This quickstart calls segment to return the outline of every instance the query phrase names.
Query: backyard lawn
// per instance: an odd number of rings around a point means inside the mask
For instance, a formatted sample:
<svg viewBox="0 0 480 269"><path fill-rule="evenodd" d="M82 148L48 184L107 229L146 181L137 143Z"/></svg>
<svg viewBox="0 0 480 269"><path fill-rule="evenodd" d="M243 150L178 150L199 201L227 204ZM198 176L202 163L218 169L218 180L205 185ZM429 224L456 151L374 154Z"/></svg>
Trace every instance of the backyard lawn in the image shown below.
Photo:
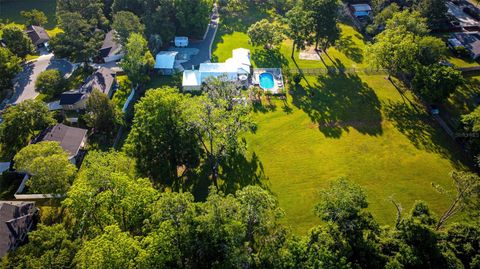
<svg viewBox="0 0 480 269"><path fill-rule="evenodd" d="M348 75L332 74L317 77L308 75L293 92L287 96L287 102L274 99L270 105L265 99L262 106L257 107L254 118L258 125L255 133L245 135L250 159L243 162L242 170L245 177L252 176L256 179L251 182L265 186L275 194L286 214L285 222L296 234L303 234L319 222L313 211L320 190L328 185L330 181L340 177L347 177L358 183L366 190L371 211L380 223L393 224L395 217L395 208L389 200L391 196L409 210L415 200L426 200L438 215L448 206L449 200L435 191L431 185L432 181L451 188L450 171L463 168L460 152L409 93L403 95L382 75ZM295 62L290 58L292 42L286 39L278 50L269 51L249 45L245 30L232 31L222 30L222 22L213 49L214 60L221 62L230 57L232 49L242 47L251 49L253 66L267 67L314 68L336 67L357 68L368 68L363 57L365 42L361 35L348 22L340 25L343 34L338 44L328 50L328 55L322 55L323 60L311 61L298 59L299 52L295 52Z"/></svg>

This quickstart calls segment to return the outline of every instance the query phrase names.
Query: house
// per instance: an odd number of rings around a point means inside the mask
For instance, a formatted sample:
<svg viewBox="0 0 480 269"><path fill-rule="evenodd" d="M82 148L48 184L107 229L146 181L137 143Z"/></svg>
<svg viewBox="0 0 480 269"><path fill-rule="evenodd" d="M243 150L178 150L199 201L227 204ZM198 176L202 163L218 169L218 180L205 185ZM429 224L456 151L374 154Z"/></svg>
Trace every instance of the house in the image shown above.
<svg viewBox="0 0 480 269"><path fill-rule="evenodd" d="M175 47L187 47L189 43L188 37L182 36L179 36L175 37L174 41Z"/></svg>
<svg viewBox="0 0 480 269"><path fill-rule="evenodd" d="M25 242L28 233L34 226L36 221L38 210L35 206L35 202L27 201L0 201L0 258L6 255L8 251L12 250L19 246L21 243Z"/></svg>
<svg viewBox="0 0 480 269"><path fill-rule="evenodd" d="M116 34L114 30L112 30L107 33L106 34L102 46L99 51L100 57L102 58L103 62L107 63L111 62L118 61L123 58L124 54L123 48L119 42L114 38Z"/></svg>
<svg viewBox="0 0 480 269"><path fill-rule="evenodd" d="M156 58L154 68L160 71L162 74L167 75L172 75L174 72L174 68L176 57L178 53L177 51L160 51L156 56Z"/></svg>
<svg viewBox="0 0 480 269"><path fill-rule="evenodd" d="M115 72L110 69L105 67L100 67L97 71L87 78L85 82L80 89L71 91L65 92L61 94L60 99L59 105L61 105L64 110L82 110L86 108L86 100L91 92L95 89L99 90L105 94L110 98L112 97L117 85L116 80L116 76Z"/></svg>
<svg viewBox="0 0 480 269"><path fill-rule="evenodd" d="M357 18L370 16L372 9L369 4L353 4L351 6L353 13L354 16L357 17Z"/></svg>
<svg viewBox="0 0 480 269"><path fill-rule="evenodd" d="M37 143L45 141L54 141L59 142L60 146L69 154L69 159L72 163L76 164L79 159L79 152L84 146L86 142L87 136L87 130L81 128L71 127L60 123L50 127L45 130L35 139L34 143Z"/></svg>
<svg viewBox="0 0 480 269"><path fill-rule="evenodd" d="M32 42L37 48L48 47L48 42L50 38L48 34L43 27L31 25L27 27L25 31L27 35L28 35Z"/></svg>
<svg viewBox="0 0 480 269"><path fill-rule="evenodd" d="M232 58L227 59L224 63L201 63L198 70L185 70L183 74L182 86L186 91L195 90L200 90L203 82L210 77L216 77L225 76L228 81L239 81L244 80L251 74L250 51L247 49L240 48L232 51Z"/></svg>
<svg viewBox="0 0 480 269"><path fill-rule="evenodd" d="M480 58L480 32L458 32L460 33L456 33L452 34L451 38L448 39L448 45L451 49L455 49L461 47L465 48L469 53L471 58L475 60Z"/></svg>

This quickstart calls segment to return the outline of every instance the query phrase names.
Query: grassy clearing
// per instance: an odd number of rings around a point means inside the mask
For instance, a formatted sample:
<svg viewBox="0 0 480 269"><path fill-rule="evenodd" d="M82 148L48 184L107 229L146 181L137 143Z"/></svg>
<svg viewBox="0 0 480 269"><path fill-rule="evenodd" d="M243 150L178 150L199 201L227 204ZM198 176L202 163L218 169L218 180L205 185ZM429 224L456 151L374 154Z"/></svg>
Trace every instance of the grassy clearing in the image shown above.
<svg viewBox="0 0 480 269"><path fill-rule="evenodd" d="M302 234L319 222L313 211L320 189L327 186L330 181L340 177L347 177L361 185L367 192L371 212L380 223L392 224L395 217L395 209L389 200L392 196L407 209L417 200L426 200L438 215L450 202L431 187L432 181L451 188L449 173L455 169L462 169L461 154L456 147L409 93L401 95L383 75L347 75L331 74L317 77L307 76L293 92L287 96L287 101L274 100L270 103L264 100L263 106L256 107L254 118L258 125L257 133L246 135L249 157L235 163L239 165L237 187L250 184L259 184L271 190L278 198L281 206L286 212L285 222L296 234ZM348 22L341 24L342 36L338 44L328 49L326 54L321 55L322 59L315 61L300 60L298 50L291 59L292 42L287 40L276 50L267 51L249 44L246 29L251 23L238 27L242 20L226 26L222 23L232 23L231 17L221 23L213 49L214 61L223 61L230 57L232 49L242 47L251 49L253 65L263 67L316 68L334 67L341 68L369 68L363 57L366 41ZM224 171L224 178L232 178L232 171ZM245 178L254 178L249 182L244 182Z"/></svg>
<svg viewBox="0 0 480 269"><path fill-rule="evenodd" d="M44 26L47 28L54 28L56 24L55 10L56 8L56 0L23 0L21 1L10 0L1 2L0 13L0 19L9 22L14 22L22 24L25 22L23 17L19 14L22 10L26 10L37 9L44 12L48 19L48 23Z"/></svg>
<svg viewBox="0 0 480 269"><path fill-rule="evenodd" d="M463 167L459 161L459 153L443 133L419 107L415 108L398 93L396 89L381 76L332 75L319 77L307 77L288 99L287 103L276 101L255 113L255 119L258 124L257 133L246 136L250 154L256 159L257 173L264 176L263 185L267 186L278 198L281 206L286 212L285 222L296 234L302 234L319 222L313 211L320 189L327 186L330 181L340 177L347 177L361 185L366 190L371 211L379 222L385 224L392 224L395 217L395 210L388 198L392 196L407 209L417 200L425 200L438 215L450 202L431 187L431 181L450 187L449 173L454 169ZM412 99L411 95L404 98Z"/></svg>

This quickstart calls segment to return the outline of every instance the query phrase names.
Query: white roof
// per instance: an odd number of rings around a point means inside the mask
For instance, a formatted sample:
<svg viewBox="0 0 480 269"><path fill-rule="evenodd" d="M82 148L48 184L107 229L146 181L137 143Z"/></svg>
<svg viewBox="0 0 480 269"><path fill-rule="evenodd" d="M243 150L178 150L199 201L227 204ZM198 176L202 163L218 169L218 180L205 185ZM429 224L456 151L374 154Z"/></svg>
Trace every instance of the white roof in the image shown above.
<svg viewBox="0 0 480 269"><path fill-rule="evenodd" d="M357 12L364 11L372 11L372 7L371 9L370 5L366 4L353 4L355 5L351 5L353 9Z"/></svg>
<svg viewBox="0 0 480 269"><path fill-rule="evenodd" d="M456 47L463 46L463 45L458 39L454 38L450 38L449 40L448 38L448 42L453 46Z"/></svg>
<svg viewBox="0 0 480 269"><path fill-rule="evenodd" d="M156 55L156 59L154 68L157 69L173 69L175 61L175 58L178 53L177 51L161 51Z"/></svg>
<svg viewBox="0 0 480 269"><path fill-rule="evenodd" d="M184 36L176 36L175 39L175 41L188 41L188 37Z"/></svg>
<svg viewBox="0 0 480 269"><path fill-rule="evenodd" d="M183 77L182 86L199 86L201 85L200 72L197 70L185 70L183 73Z"/></svg>
<svg viewBox="0 0 480 269"><path fill-rule="evenodd" d="M200 73L237 73L238 69L238 68L235 64L227 63L201 63L199 69Z"/></svg>

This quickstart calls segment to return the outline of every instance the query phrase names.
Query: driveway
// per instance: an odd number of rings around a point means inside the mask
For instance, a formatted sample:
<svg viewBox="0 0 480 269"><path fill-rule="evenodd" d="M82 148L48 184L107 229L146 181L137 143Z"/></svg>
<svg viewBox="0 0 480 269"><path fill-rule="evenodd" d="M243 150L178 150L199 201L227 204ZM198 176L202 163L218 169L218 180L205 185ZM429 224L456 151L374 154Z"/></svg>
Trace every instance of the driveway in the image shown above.
<svg viewBox="0 0 480 269"><path fill-rule="evenodd" d="M215 38L216 33L218 28L219 16L216 6L212 12L211 20L208 26L208 29L204 39L199 41L190 41L188 48L197 49L198 53L190 56L192 57L187 61L182 63L183 69L191 69L193 64L194 67L200 64L200 63L209 62L211 58L211 47Z"/></svg>
<svg viewBox="0 0 480 269"><path fill-rule="evenodd" d="M14 80L14 93L12 97L7 101L7 104L17 104L25 100L32 99L36 98L39 94L39 93L35 91L35 83L36 79L40 73L46 70L51 69L56 69L60 71L64 76L69 76L73 71L73 65L67 61L62 59L54 59L53 54L49 54L41 56L34 61L26 63L23 70L18 74Z"/></svg>

